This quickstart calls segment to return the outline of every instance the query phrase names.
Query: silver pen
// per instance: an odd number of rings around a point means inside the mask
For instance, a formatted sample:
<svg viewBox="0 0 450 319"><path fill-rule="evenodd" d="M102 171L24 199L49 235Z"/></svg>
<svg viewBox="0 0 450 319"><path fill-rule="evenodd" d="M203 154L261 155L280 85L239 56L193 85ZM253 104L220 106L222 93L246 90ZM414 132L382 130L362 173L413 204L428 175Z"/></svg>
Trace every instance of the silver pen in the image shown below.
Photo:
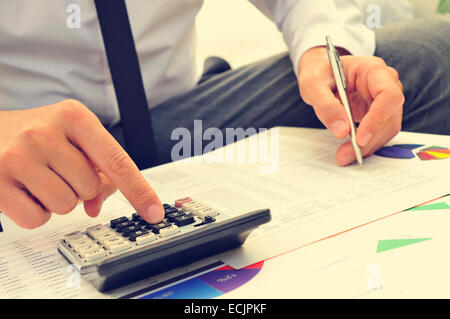
<svg viewBox="0 0 450 319"><path fill-rule="evenodd" d="M333 72L340 99L344 107L351 126L350 137L351 141L356 157L358 163L362 167L363 160L362 156L361 151L356 141L356 130L349 103L346 91L347 89L347 84L344 71L343 70L339 54L335 48L331 40L330 36L326 36L327 50L328 55Z"/></svg>

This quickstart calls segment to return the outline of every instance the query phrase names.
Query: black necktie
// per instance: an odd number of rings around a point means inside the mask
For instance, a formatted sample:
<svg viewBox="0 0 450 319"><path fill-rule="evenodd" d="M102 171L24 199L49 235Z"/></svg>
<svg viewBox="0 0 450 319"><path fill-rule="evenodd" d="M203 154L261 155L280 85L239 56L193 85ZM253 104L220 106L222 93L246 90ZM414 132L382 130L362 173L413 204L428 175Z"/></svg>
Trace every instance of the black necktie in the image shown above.
<svg viewBox="0 0 450 319"><path fill-rule="evenodd" d="M104 44L118 103L121 117L121 122L124 133L125 142L127 151L138 167L142 169L158 165L158 156L157 156L151 120L137 54L126 7L124 0L95 0L96 9L103 37Z"/></svg>

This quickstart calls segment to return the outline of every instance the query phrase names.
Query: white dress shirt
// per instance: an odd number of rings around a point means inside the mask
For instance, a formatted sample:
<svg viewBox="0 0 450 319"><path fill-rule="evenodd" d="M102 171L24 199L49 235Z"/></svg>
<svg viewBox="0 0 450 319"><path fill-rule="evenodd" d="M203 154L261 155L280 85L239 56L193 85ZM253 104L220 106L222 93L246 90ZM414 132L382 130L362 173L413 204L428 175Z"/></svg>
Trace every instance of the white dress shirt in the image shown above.
<svg viewBox="0 0 450 319"><path fill-rule="evenodd" d="M120 117L93 0L0 0L0 110L26 109L55 103L67 98L77 99L89 107L106 126L119 122ZM138 54L149 106L154 107L173 96L187 91L195 86L202 72L201 65L197 64L195 18L202 6L204 0L127 0L126 3ZM374 33L363 24L360 12L351 0L249 0L275 23L283 34L296 72L298 63L304 52L313 47L324 44L325 35L329 34L336 46L344 47L354 55L373 55L375 48ZM80 28L69 28L66 21L72 12L66 12L71 4L77 4L80 9Z"/></svg>

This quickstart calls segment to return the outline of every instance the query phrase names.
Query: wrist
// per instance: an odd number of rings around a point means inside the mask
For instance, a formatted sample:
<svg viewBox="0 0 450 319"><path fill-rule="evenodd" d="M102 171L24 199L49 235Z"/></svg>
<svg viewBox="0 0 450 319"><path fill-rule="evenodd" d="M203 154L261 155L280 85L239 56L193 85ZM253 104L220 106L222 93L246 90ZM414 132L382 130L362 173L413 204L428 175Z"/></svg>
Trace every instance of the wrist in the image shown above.
<svg viewBox="0 0 450 319"><path fill-rule="evenodd" d="M327 54L327 50L325 46L321 46L319 47L315 47L310 49L304 53L300 59L298 66L298 74L300 75L301 71L309 66L313 66L320 62L320 61L324 59L328 59Z"/></svg>
<svg viewBox="0 0 450 319"><path fill-rule="evenodd" d="M327 50L326 46L318 46L310 49L304 53L300 59L298 66L298 74L300 74L301 70L307 66L309 66L307 65L313 66L322 61L325 60L328 62L328 57ZM351 53L345 49L341 47L335 47L338 52L340 56L349 55L351 55Z"/></svg>

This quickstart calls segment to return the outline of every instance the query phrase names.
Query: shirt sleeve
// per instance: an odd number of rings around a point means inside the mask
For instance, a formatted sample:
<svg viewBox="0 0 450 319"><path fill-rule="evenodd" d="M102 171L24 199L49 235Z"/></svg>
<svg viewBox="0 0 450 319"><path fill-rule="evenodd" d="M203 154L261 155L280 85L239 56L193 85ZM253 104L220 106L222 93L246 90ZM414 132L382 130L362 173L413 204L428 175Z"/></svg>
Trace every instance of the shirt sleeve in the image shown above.
<svg viewBox="0 0 450 319"><path fill-rule="evenodd" d="M330 36L335 46L344 48L353 55L357 56L368 55L373 55L375 51L375 35L373 31L364 25L364 19L362 13L357 7L352 0L250 0L253 4L276 24L278 28L283 34L284 39L287 44L296 75L298 71L298 65L301 57L308 50L314 47L326 45L325 39L326 35Z"/></svg>

